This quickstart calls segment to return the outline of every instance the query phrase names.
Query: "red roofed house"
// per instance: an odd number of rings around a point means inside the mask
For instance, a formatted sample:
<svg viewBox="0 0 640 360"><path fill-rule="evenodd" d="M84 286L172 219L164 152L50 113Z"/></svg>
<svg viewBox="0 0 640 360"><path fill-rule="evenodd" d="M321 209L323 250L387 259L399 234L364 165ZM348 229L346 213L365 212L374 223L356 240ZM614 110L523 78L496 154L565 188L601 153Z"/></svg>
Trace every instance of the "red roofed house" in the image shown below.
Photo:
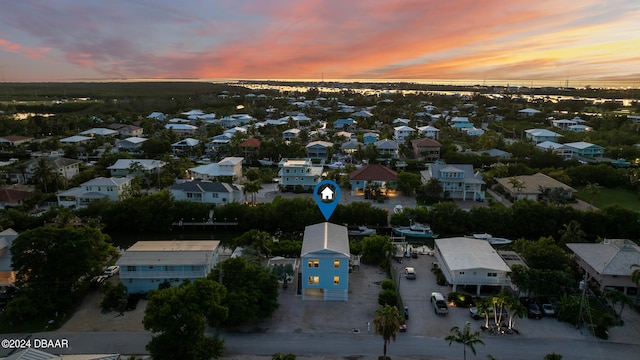
<svg viewBox="0 0 640 360"><path fill-rule="evenodd" d="M394 171L380 164L372 164L363 167L350 173L351 186L354 192L359 191L364 192L365 188L370 187L373 185L377 185L382 190L388 190L386 185L390 182L395 182L397 178L397 173Z"/></svg>
<svg viewBox="0 0 640 360"><path fill-rule="evenodd" d="M33 192L14 189L3 187L0 190L0 209L15 207L22 205L25 199L34 196Z"/></svg>
<svg viewBox="0 0 640 360"><path fill-rule="evenodd" d="M239 145L242 149L245 160L249 162L257 157L258 151L259 153L261 143L259 139L252 137L240 143Z"/></svg>

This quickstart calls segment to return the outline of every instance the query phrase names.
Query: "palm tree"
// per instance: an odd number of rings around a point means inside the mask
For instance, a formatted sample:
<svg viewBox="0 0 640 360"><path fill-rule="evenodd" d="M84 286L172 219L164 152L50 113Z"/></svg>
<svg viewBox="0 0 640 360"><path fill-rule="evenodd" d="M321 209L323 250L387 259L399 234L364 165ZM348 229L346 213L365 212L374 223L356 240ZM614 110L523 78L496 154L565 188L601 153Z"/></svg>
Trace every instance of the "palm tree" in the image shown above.
<svg viewBox="0 0 640 360"><path fill-rule="evenodd" d="M242 184L244 187L245 199L246 201L246 194L251 192L252 196L252 204L256 204L256 195L262 188L262 186L260 180L255 180L247 182L246 182Z"/></svg>
<svg viewBox="0 0 640 360"><path fill-rule="evenodd" d="M520 194L525 187L526 187L524 182L517 177L515 176L509 179L508 182L512 187L513 190L519 194ZM516 197L517 201L518 197Z"/></svg>
<svg viewBox="0 0 640 360"><path fill-rule="evenodd" d="M568 243L580 243L585 242L585 238L586 234L581 228L581 224L575 220L571 220L568 224L564 224L564 229L559 231L561 235L559 245L565 245Z"/></svg>
<svg viewBox="0 0 640 360"><path fill-rule="evenodd" d="M630 299L622 292L618 290L612 289L614 290L607 290L603 295L606 299L610 300L612 304L612 309L619 319L626 305L631 303ZM615 308L617 303L620 303L620 311L616 313Z"/></svg>
<svg viewBox="0 0 640 360"><path fill-rule="evenodd" d="M631 274L631 281L635 284L637 288L640 288L640 264L633 264L629 267L631 268L635 268ZM640 292L637 292L636 295L635 303L637 306L639 300Z"/></svg>
<svg viewBox="0 0 640 360"><path fill-rule="evenodd" d="M463 331L457 326L451 327L450 334L444 339L449 342L449 347L454 342L458 343L463 345L464 360L466 360L466 350L468 346L472 353L476 355L475 345L479 344L484 345L484 342L480 338L480 332L471 332L470 328L471 324L468 320L465 324Z"/></svg>
<svg viewBox="0 0 640 360"><path fill-rule="evenodd" d="M510 304L509 309L509 323L508 328L511 329L515 326L515 322L513 319L514 317L519 318L523 318L527 313L527 308L526 308L518 301L514 301Z"/></svg>
<svg viewBox="0 0 640 360"><path fill-rule="evenodd" d="M430 179L427 182L424 186L424 190L428 197L433 198L438 198L442 192L443 190L442 186L439 181L438 178L434 177Z"/></svg>
<svg viewBox="0 0 640 360"><path fill-rule="evenodd" d="M481 298L476 301L476 307L478 316L482 315L485 319L485 323L484 327L488 329L489 323L489 311L490 309L493 305L491 299L492 298Z"/></svg>
<svg viewBox="0 0 640 360"><path fill-rule="evenodd" d="M395 341L397 332L398 332L403 319L400 315L396 306L386 305L376 310L376 315L373 321L376 335L382 335L384 341L383 358L386 359L387 345L390 340Z"/></svg>
<svg viewBox="0 0 640 360"><path fill-rule="evenodd" d="M34 176L38 182L42 184L44 193L48 193L48 185L55 179L55 174L52 167L50 163L46 157L40 157L37 162L36 168L34 170Z"/></svg>

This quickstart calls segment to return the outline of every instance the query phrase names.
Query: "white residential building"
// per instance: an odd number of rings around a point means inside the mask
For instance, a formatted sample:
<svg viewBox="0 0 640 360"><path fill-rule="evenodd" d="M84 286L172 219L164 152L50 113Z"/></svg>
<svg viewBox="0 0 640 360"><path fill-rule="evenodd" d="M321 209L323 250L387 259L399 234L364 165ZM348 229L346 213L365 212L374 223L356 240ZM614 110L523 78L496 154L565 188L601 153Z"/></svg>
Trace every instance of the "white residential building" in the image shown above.
<svg viewBox="0 0 640 360"><path fill-rule="evenodd" d="M74 207L78 208L85 207L91 202L97 200L106 198L113 201L118 201L131 184L131 179L127 178L112 177L110 178L99 177L84 183L77 187L61 192L57 194L58 206L63 207Z"/></svg>
<svg viewBox="0 0 640 360"><path fill-rule="evenodd" d="M168 241L139 241L126 250L116 263L120 268L120 279L130 293L144 293L158 288L160 284L167 282L176 287L186 280L193 281L197 279L206 278L218 262L218 249L220 242L213 240L170 240Z"/></svg>
<svg viewBox="0 0 640 360"><path fill-rule="evenodd" d="M280 190L295 190L297 189L306 190L312 189L320 180L323 170L323 166L314 166L310 158L302 159L291 159L285 158L280 161L278 165L280 169L278 174L280 178Z"/></svg>
<svg viewBox="0 0 640 360"><path fill-rule="evenodd" d="M511 271L508 265L489 243L484 240L462 237L436 239L434 242L434 254L438 260L442 272L448 284L451 284L453 293L457 291L457 286L476 286L478 296L482 286L495 286L504 287L511 286L509 275Z"/></svg>
<svg viewBox="0 0 640 360"><path fill-rule="evenodd" d="M217 163L213 163L200 166L189 169L191 179L216 180L221 177L232 177L235 181L239 181L242 177L242 163L244 159L243 157L226 157Z"/></svg>

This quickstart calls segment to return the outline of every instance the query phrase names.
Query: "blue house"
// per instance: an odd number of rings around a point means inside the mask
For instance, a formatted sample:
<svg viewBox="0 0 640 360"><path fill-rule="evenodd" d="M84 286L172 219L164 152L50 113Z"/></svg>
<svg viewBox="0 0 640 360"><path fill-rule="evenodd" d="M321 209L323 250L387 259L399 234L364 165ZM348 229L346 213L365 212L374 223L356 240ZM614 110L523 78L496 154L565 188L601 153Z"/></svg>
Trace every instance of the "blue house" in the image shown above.
<svg viewBox="0 0 640 360"><path fill-rule="evenodd" d="M170 241L139 241L126 250L116 263L120 268L120 279L127 288L129 293L145 293L154 289L158 289L159 285L166 281L173 286L177 286L187 279L191 281L200 278L205 278L217 264L219 241L201 240L195 240L179 241L174 240Z"/></svg>
<svg viewBox="0 0 640 360"><path fill-rule="evenodd" d="M334 124L334 129L338 129L350 131L354 131L356 126L356 122L355 120L351 118L346 118L348 119L339 119L335 121L334 120L333 126Z"/></svg>
<svg viewBox="0 0 640 360"><path fill-rule="evenodd" d="M303 300L348 301L348 294L349 262L350 258L348 232L347 227L325 222L307 226L305 229L301 253L301 283Z"/></svg>
<svg viewBox="0 0 640 360"><path fill-rule="evenodd" d="M378 141L379 137L378 133L368 132L364 134L363 135L363 143L365 146L369 144L373 144Z"/></svg>

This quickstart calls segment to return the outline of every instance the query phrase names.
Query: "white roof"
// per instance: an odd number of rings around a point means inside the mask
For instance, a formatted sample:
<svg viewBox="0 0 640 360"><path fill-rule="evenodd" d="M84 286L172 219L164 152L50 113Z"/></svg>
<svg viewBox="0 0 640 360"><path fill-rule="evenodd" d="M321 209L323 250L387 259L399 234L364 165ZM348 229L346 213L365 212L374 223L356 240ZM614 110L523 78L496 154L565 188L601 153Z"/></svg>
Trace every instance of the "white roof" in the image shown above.
<svg viewBox="0 0 640 360"><path fill-rule="evenodd" d="M122 141L126 141L135 144L141 143L148 140L149 139L138 137L129 137L127 138L122 140Z"/></svg>
<svg viewBox="0 0 640 360"><path fill-rule="evenodd" d="M416 130L408 126L399 126L394 128L395 131L410 131L412 132Z"/></svg>
<svg viewBox="0 0 640 360"><path fill-rule="evenodd" d="M142 166L143 170L147 170L154 169L158 167L161 167L165 164L162 161L153 159L118 159L115 163L106 169L113 170L128 170L132 163L138 163Z"/></svg>
<svg viewBox="0 0 640 360"><path fill-rule="evenodd" d="M73 143L82 142L90 140L94 139L93 138L84 136L76 135L74 136L68 137L60 140L61 143Z"/></svg>
<svg viewBox="0 0 640 360"><path fill-rule="evenodd" d="M317 145L323 147L329 147L333 146L333 143L325 141L313 141L315 142L311 142L306 146L307 148L312 147Z"/></svg>
<svg viewBox="0 0 640 360"><path fill-rule="evenodd" d="M224 158L217 163L220 165L227 166L231 165L232 166L238 165L237 164L242 162L245 159L242 157L226 157Z"/></svg>
<svg viewBox="0 0 640 360"><path fill-rule="evenodd" d="M521 113L529 113L531 114L540 113L540 111L535 109L527 108L523 109L518 111Z"/></svg>
<svg viewBox="0 0 640 360"><path fill-rule="evenodd" d="M563 145L555 142L549 141L545 141L535 145L538 147L544 149L558 149L563 147Z"/></svg>
<svg viewBox="0 0 640 360"><path fill-rule="evenodd" d="M104 128L94 128L78 133L81 135L99 135L104 136L117 134L118 132L115 130Z"/></svg>
<svg viewBox="0 0 640 360"><path fill-rule="evenodd" d="M348 231L347 227L327 222L306 226L304 234L301 252L301 258L309 254L326 251L336 252L348 257L350 256L349 246Z"/></svg>
<svg viewBox="0 0 640 360"><path fill-rule="evenodd" d="M130 179L119 177L111 177L107 178L103 177L99 177L88 181L81 184L83 186L117 186L131 182L130 181Z"/></svg>
<svg viewBox="0 0 640 360"><path fill-rule="evenodd" d="M199 140L191 138L185 138L187 139L180 140L180 141L173 144L170 146L177 147L181 147L186 146L190 147L197 146L200 142Z"/></svg>
<svg viewBox="0 0 640 360"><path fill-rule="evenodd" d="M121 258L115 264L120 266L137 265L203 265L208 264L218 247L220 242L212 240L171 240L167 241L139 241L125 251Z"/></svg>
<svg viewBox="0 0 640 360"><path fill-rule="evenodd" d="M592 147L596 147L601 148L601 146L586 142L581 141L579 142L566 143L563 145L570 147L578 149L584 149Z"/></svg>
<svg viewBox="0 0 640 360"><path fill-rule="evenodd" d="M451 271L462 271L472 269L485 269L505 272L509 272L510 268L491 245L486 241L462 237L456 237L452 238L443 238L435 240L435 245L438 249L443 259Z"/></svg>
<svg viewBox="0 0 640 360"><path fill-rule="evenodd" d="M600 243L569 243L565 245L601 275L607 275L630 276L633 270L631 264L640 264L640 247L629 240L617 239L610 239Z"/></svg>
<svg viewBox="0 0 640 360"><path fill-rule="evenodd" d="M538 137L544 136L545 137L561 137L562 135L552 131L545 129L526 129L525 132Z"/></svg>

